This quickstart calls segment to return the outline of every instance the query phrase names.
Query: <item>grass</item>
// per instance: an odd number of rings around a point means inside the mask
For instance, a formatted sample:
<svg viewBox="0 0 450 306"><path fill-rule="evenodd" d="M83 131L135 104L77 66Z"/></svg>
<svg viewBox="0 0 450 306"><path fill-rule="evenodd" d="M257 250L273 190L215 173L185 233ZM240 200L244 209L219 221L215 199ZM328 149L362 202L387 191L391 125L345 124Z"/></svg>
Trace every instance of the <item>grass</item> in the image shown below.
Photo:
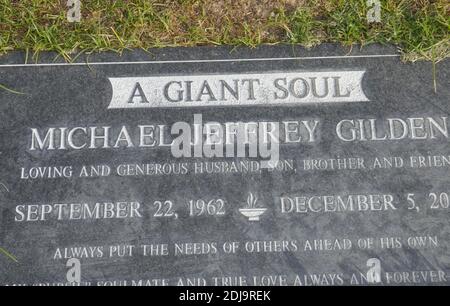
<svg viewBox="0 0 450 306"><path fill-rule="evenodd" d="M34 55L42 51L56 51L67 60L73 60L77 53L110 50L120 52L125 49L173 46L222 45L243 45L253 47L260 44L299 44L310 47L323 42L338 42L347 46L355 44L365 45L370 43L397 44L405 60L412 61L422 59L437 61L450 56L450 2L446 0L382 0L381 23L368 24L366 0L173 0L82 0L82 19L80 23L68 23L66 17L66 0L0 0L0 54L15 50L25 50Z"/></svg>
<svg viewBox="0 0 450 306"><path fill-rule="evenodd" d="M18 263L18 261L15 256L14 256L8 252L4 249L0 247L0 253L1 253L6 256L10 259L17 263Z"/></svg>

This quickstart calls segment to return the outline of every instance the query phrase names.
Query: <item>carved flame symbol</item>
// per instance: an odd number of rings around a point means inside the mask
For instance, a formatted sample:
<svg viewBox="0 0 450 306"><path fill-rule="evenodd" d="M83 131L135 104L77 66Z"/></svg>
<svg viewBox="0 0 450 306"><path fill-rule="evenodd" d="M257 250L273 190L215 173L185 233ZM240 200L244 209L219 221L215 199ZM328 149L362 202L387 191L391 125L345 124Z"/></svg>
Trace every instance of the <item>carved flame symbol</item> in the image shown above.
<svg viewBox="0 0 450 306"><path fill-rule="evenodd" d="M248 197L247 198L247 207L250 208L256 208L257 206L257 202L258 198L257 197L252 194L254 193L250 193Z"/></svg>

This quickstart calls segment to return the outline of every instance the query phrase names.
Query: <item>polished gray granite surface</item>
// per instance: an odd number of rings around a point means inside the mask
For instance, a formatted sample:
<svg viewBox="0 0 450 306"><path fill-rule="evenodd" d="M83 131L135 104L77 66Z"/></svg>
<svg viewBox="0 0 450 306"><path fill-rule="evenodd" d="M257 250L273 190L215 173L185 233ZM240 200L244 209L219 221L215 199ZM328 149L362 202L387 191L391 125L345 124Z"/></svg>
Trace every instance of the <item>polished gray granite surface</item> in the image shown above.
<svg viewBox="0 0 450 306"><path fill-rule="evenodd" d="M450 106L450 61L439 61L434 74L431 62L403 63L394 47L374 45L350 50L329 44L309 50L293 46L267 46L254 49L221 47L177 48L83 55L69 65L51 53L41 54L38 60L25 62L25 54L17 52L0 58L0 284L64 284L72 282L93 285L365 285L441 285L450 283L450 151L448 129ZM171 126L180 122L194 129L201 117L202 128L213 122L222 129L223 137L233 137L232 127L258 127L258 140L276 138L277 156L266 166L267 156L250 154L250 149L240 156L219 146L214 157L207 155L208 148L202 146L190 155L177 156L170 144L178 134L171 134Z"/></svg>

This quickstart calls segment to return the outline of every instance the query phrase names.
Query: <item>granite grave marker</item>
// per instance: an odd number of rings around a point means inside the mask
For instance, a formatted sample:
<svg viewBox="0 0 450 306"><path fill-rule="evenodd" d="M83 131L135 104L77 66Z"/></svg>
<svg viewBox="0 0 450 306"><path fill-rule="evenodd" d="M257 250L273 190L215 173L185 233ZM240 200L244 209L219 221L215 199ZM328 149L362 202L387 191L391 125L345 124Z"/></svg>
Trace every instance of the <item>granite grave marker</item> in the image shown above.
<svg viewBox="0 0 450 306"><path fill-rule="evenodd" d="M450 231L449 60L440 61L434 71L431 62L402 63L394 47L371 46L351 51L332 45L323 45L311 50L289 46L232 49L203 47L124 52L123 56L107 53L82 56L70 64L54 59L54 54L44 53L37 62L24 63L24 54L19 52L0 58L0 271L0 285L55 285L78 281L87 285L408 285L450 284ZM184 135L182 141L174 148L177 137ZM265 151L261 143L270 144Z"/></svg>

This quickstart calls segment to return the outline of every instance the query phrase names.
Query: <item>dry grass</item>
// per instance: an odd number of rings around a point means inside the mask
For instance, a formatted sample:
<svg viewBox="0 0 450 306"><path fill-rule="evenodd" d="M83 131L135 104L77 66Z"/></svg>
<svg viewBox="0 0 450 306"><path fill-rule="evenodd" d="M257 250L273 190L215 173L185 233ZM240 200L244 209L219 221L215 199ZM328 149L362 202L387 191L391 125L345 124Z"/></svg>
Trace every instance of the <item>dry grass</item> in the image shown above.
<svg viewBox="0 0 450 306"><path fill-rule="evenodd" d="M368 24L366 19L367 9L365 0L231 0L110 0L82 0L82 22L73 24L66 22L66 1L44 0L0 0L0 53L18 49L36 52L47 50L57 51L69 61L79 51L99 51L108 50L121 51L128 48L145 48L171 46L218 45L239 45L254 46L262 44L292 43L310 46L324 42L339 42L345 45L377 43L393 43L399 46L408 60L425 59L437 60L450 56L450 2L446 0L382 0L382 22L378 24Z"/></svg>

